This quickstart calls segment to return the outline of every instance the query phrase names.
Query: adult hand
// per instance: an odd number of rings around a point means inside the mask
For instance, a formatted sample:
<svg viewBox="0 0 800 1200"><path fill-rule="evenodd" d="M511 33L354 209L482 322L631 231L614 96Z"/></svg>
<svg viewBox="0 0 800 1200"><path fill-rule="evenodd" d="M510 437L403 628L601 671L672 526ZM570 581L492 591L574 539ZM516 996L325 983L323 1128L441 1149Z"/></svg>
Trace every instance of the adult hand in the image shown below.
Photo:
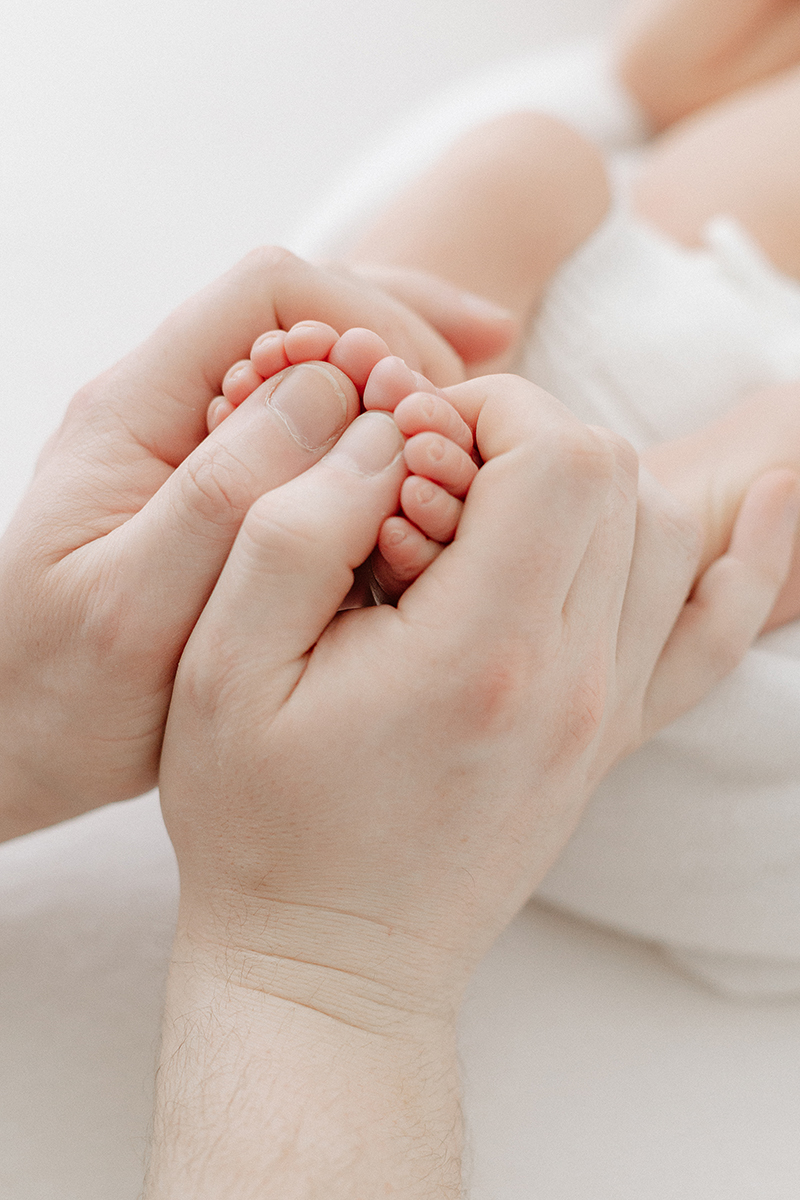
<svg viewBox="0 0 800 1200"><path fill-rule="evenodd" d="M800 62L800 3L796 0L637 0L626 13L619 36L617 57L619 76L658 131L704 106L711 104L736 91L751 86Z"/></svg>
<svg viewBox="0 0 800 1200"><path fill-rule="evenodd" d="M460 358L428 323L375 286L308 265L285 251L257 251L171 316L146 343L80 392L42 455L32 486L0 545L0 788L0 837L8 837L144 791L155 783L162 736L175 668L186 640L213 586L247 509L258 496L306 469L321 456L358 412L358 397L351 383L332 366L310 372L303 367L263 386L207 439L204 415L227 370L261 332L313 317L340 329L367 324L412 365L442 384L464 377ZM462 349L473 335L481 352L486 339L510 337L509 322L432 280L427 304L432 316L461 325ZM425 280L416 279L420 307L426 307Z"/></svg>
<svg viewBox="0 0 800 1200"><path fill-rule="evenodd" d="M692 516L704 536L699 570L704 569L726 550L744 495L758 477L778 468L797 472L800 468L800 389L796 381L770 385L745 398L715 421L678 440L654 445L642 454L642 461ZM796 546L791 571L765 628L770 629L800 616L800 546Z"/></svg>
<svg viewBox="0 0 800 1200"><path fill-rule="evenodd" d="M181 661L165 739L161 783L164 814L181 870L181 905L166 1021L154 1163L148 1196L174 1195L178 1180L194 1196L358 1196L390 1192L417 1197L460 1195L458 1098L453 1021L466 980L492 940L527 898L566 840L597 780L618 756L712 685L742 651L768 614L788 565L798 502L795 476L769 479L747 504L728 559L702 582L689 616L677 620L695 572L699 540L664 493L649 487L637 506L636 456L619 438L583 427L554 400L518 378L483 378L447 392L465 414L474 413L483 466L469 492L457 538L393 607L336 612L398 491L399 437L385 416L362 415L321 463L253 505Z"/></svg>

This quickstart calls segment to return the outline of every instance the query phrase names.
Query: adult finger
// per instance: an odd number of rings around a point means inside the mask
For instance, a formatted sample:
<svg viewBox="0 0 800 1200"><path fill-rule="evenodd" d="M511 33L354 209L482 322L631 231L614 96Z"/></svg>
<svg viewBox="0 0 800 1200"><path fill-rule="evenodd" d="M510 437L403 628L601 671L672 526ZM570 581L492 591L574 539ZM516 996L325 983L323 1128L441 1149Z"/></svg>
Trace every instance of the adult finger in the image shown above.
<svg viewBox="0 0 800 1200"><path fill-rule="evenodd" d="M151 605L169 615L165 624L172 629L195 620L212 589L247 512L258 497L303 473L323 456L358 413L359 399L354 385L341 371L327 363L308 363L290 367L262 385L178 467L142 509L108 536L106 551L114 556L128 590L145 588Z"/></svg>
<svg viewBox="0 0 800 1200"><path fill-rule="evenodd" d="M353 583L353 572L374 548L382 522L395 510L405 470L402 458L403 439L392 419L384 413L367 413L357 418L326 457L302 476L261 497L249 511L216 586L192 637L192 644L235 645L237 660L249 664L259 677L259 693L269 707L277 708L294 686L304 665L304 657L336 614ZM192 656L194 674L217 669L205 650Z"/></svg>
<svg viewBox="0 0 800 1200"><path fill-rule="evenodd" d="M658 662L646 699L644 733L650 735L698 702L713 686L733 670L762 629L788 576L795 544L800 508L800 477L783 468L763 475L751 486L740 508L728 551L705 571L681 614Z"/></svg>
<svg viewBox="0 0 800 1200"><path fill-rule="evenodd" d="M637 527L637 491L639 460L632 446L624 439L606 430L594 427L593 431L607 442L613 458L613 474L601 513L575 577L564 605L564 618L574 625L592 612L605 632L609 661L613 661L616 656L620 618L625 598ZM608 577L606 588L598 588L598 581Z"/></svg>
<svg viewBox="0 0 800 1200"><path fill-rule="evenodd" d="M617 648L617 671L621 691L641 703L656 663L691 590L697 572L701 547L699 531L677 500L643 467L639 475L635 538L620 621Z"/></svg>
<svg viewBox="0 0 800 1200"><path fill-rule="evenodd" d="M400 600L401 610L423 616L430 592L445 576L453 622L463 629L485 630L489 621L497 630L506 625L511 636L529 637L531 629L549 621L561 626L563 608L600 516L616 469L615 453L607 438L583 425L549 395L516 376L493 376L448 389L449 396L459 392L480 413L476 436L484 464L469 491L455 540Z"/></svg>
<svg viewBox="0 0 800 1200"><path fill-rule="evenodd" d="M473 293L460 290L447 281L422 271L357 262L349 268L355 275L371 280L422 317L444 337L467 365L488 361L506 351L520 332L518 323L512 313Z"/></svg>

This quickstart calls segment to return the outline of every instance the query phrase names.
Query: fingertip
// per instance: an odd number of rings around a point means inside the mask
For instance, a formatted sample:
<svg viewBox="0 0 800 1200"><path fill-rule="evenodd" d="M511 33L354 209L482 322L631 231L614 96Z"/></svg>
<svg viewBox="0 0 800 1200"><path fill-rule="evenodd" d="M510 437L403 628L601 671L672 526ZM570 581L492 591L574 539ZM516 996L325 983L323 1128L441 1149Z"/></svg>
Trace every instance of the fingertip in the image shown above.
<svg viewBox="0 0 800 1200"><path fill-rule="evenodd" d="M511 311L472 293L463 293L461 299L464 316L459 328L451 332L451 343L467 366L489 361L507 352L522 334L521 323Z"/></svg>
<svg viewBox="0 0 800 1200"><path fill-rule="evenodd" d="M467 453L471 454L474 446L472 434L466 423L450 402L433 388L426 389L417 387L411 394L406 396L397 404L394 413L398 426L407 437L426 431L439 433L448 438Z"/></svg>
<svg viewBox="0 0 800 1200"><path fill-rule="evenodd" d="M254 367L265 379L287 368L291 363L285 352L286 331L278 329L266 331L251 345L250 360Z"/></svg>
<svg viewBox="0 0 800 1200"><path fill-rule="evenodd" d="M376 476L398 465L405 475L405 467L402 461L404 440L390 414L378 411L363 413L352 422L326 456L324 462L364 476Z"/></svg>
<svg viewBox="0 0 800 1200"><path fill-rule="evenodd" d="M463 498L467 493L478 471L478 467L471 456L457 444L441 434L425 430L408 439L405 446L405 461L410 473L431 480L453 496Z"/></svg>
<svg viewBox="0 0 800 1200"><path fill-rule="evenodd" d="M325 360L338 340L340 335L332 326L316 321L297 322L285 335L283 343L283 352L291 364L312 360Z"/></svg>

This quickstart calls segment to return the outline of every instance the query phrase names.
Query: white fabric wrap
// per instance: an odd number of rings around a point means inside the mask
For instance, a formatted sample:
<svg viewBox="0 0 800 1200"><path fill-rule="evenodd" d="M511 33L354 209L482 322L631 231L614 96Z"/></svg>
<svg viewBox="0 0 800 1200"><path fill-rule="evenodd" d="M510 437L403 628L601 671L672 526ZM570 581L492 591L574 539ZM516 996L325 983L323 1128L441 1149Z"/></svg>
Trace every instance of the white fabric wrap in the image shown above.
<svg viewBox="0 0 800 1200"><path fill-rule="evenodd" d="M800 990L800 622L763 637L736 672L704 702L619 766L600 787L566 852L540 888L540 897L597 922L658 942L674 960L718 988L747 995ZM628 215L622 197L603 225L557 274L529 336L520 371L558 396L585 420L614 428L640 447L686 433L714 418L753 387L800 376L800 286L777 273L736 223L722 215L709 224L703 249L688 251ZM302 253L340 253L368 218L400 187L428 166L459 133L501 112L527 107L560 116L606 148L612 173L623 179L633 148L647 136L644 122L613 81L603 46L577 47L505 68L471 89L452 94L397 136L340 190L298 241Z"/></svg>

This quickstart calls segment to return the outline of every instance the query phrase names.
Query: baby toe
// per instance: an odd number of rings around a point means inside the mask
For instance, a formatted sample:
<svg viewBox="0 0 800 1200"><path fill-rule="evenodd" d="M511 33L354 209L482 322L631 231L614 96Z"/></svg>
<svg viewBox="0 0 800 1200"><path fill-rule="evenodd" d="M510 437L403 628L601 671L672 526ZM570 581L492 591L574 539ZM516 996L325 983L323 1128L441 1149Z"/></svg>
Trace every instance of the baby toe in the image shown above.
<svg viewBox="0 0 800 1200"><path fill-rule="evenodd" d="M221 392L233 407L237 406L251 394L263 381L263 376L259 373L250 360L241 360L233 365L226 374L222 382Z"/></svg>
<svg viewBox="0 0 800 1200"><path fill-rule="evenodd" d="M284 351L291 365L314 360L321 361L327 359L330 352L339 339L339 333L331 326L317 321L305 321L295 324L284 336Z"/></svg>
<svg viewBox="0 0 800 1200"><path fill-rule="evenodd" d="M394 411L396 423L406 437L412 437L425 431L437 433L449 439L466 452L471 453L473 446L472 432L455 408L443 397L423 391L416 391L400 400Z"/></svg>
<svg viewBox="0 0 800 1200"><path fill-rule="evenodd" d="M459 497L465 496L479 468L468 453L453 442L437 433L424 432L414 436L407 441L404 452L407 467L411 474L421 476L437 484L452 495Z"/></svg>
<svg viewBox="0 0 800 1200"><path fill-rule="evenodd" d="M250 354L250 360L254 367L264 378L268 378L291 365L284 348L287 333L282 330L271 330L261 335L253 344Z"/></svg>
<svg viewBox="0 0 800 1200"><path fill-rule="evenodd" d="M349 376L359 391L363 391L370 375L377 364L390 354L388 345L376 334L369 330L356 327L345 332L332 348L327 359Z"/></svg>
<svg viewBox="0 0 800 1200"><path fill-rule="evenodd" d="M447 543L454 537L463 509L463 503L436 484L426 479L412 475L405 480L401 492L401 506L406 517L428 538L440 543Z"/></svg>

